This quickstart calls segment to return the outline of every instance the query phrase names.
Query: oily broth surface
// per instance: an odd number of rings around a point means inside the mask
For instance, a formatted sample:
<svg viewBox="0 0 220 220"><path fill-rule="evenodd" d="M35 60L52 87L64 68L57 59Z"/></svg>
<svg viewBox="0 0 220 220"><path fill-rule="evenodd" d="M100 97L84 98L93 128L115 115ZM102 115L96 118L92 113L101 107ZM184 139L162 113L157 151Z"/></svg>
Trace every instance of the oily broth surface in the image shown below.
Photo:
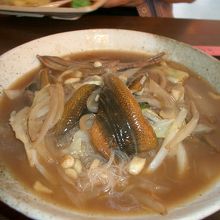
<svg viewBox="0 0 220 220"><path fill-rule="evenodd" d="M170 187L170 191L166 193L160 194L161 201L169 208L191 198L196 195L201 195L204 190L219 177L220 163L220 154L213 148L209 147L207 143L203 140L199 140L196 138L189 138L185 142L186 148L189 158L189 163L190 167L185 177L177 178L176 162L175 158L165 160L164 164L154 173L149 175L143 171L141 175L149 179L158 184ZM0 154L0 159L4 161L16 178L20 181L27 187L32 190L33 183L38 180L52 189L54 193L50 195L42 194L34 192L45 199L53 203L83 212L100 213L106 213L116 215L123 215L122 211L109 207L108 199L104 198L97 198L95 203L93 199L86 201L82 207L76 207L65 195L59 185L57 186L50 185L35 169L30 167L27 160L23 145L20 141L16 139L14 134L8 123L11 111L17 111L21 109L27 104L27 100L23 97L17 99L13 102L5 97L0 104ZM214 100L210 98L209 92L217 93L208 83L196 75L191 73L191 77L187 80L186 84L198 92L210 108L209 116L216 122L217 129L210 136L217 146L220 141L220 121L218 117L220 114L220 100ZM99 57L103 59L113 59L125 61L134 61L141 58L145 58L143 54L128 53L122 52L100 51L98 52L90 52L79 54L69 56L69 59L79 60L95 59ZM37 71L35 70L20 80L13 84L12 88L20 88L26 85L33 77ZM124 213L127 215L140 214L144 211L130 209ZM174 63L170 63L170 65L189 72L189 70L184 67ZM205 111L200 114L200 121L208 113ZM135 182L135 176L133 176L131 181ZM149 209L143 212L151 212Z"/></svg>

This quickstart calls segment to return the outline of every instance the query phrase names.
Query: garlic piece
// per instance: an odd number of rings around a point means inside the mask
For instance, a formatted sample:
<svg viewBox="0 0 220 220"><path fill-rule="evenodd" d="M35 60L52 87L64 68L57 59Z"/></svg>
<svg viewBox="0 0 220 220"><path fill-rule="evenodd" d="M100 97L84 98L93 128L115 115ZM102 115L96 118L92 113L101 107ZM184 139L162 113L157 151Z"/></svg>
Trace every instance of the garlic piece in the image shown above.
<svg viewBox="0 0 220 220"><path fill-rule="evenodd" d="M80 81L80 78L69 78L65 80L64 84L72 84L76 83Z"/></svg>
<svg viewBox="0 0 220 220"><path fill-rule="evenodd" d="M38 192L50 194L54 192L53 191L44 185L39 181L36 181L34 184L33 189L34 187L34 190L38 191Z"/></svg>
<svg viewBox="0 0 220 220"><path fill-rule="evenodd" d="M74 158L70 155L65 155L62 159L61 164L62 168L67 169L67 168L71 168L74 164Z"/></svg>
<svg viewBox="0 0 220 220"><path fill-rule="evenodd" d="M94 159L90 166L90 169L94 169L98 167L100 164L100 160L96 159Z"/></svg>
<svg viewBox="0 0 220 220"><path fill-rule="evenodd" d="M100 61L96 61L95 60L94 65L95 68L102 67L102 63Z"/></svg>
<svg viewBox="0 0 220 220"><path fill-rule="evenodd" d="M137 175L141 172L144 167L146 160L145 158L141 158L136 156L130 161L128 168L128 172L132 175Z"/></svg>
<svg viewBox="0 0 220 220"><path fill-rule="evenodd" d="M73 167L78 174L80 174L82 171L82 165L80 160L78 159L76 159L74 165L74 167Z"/></svg>
<svg viewBox="0 0 220 220"><path fill-rule="evenodd" d="M69 168L67 169L65 169L65 174L69 177L75 180L76 178L77 180L78 175L75 169Z"/></svg>

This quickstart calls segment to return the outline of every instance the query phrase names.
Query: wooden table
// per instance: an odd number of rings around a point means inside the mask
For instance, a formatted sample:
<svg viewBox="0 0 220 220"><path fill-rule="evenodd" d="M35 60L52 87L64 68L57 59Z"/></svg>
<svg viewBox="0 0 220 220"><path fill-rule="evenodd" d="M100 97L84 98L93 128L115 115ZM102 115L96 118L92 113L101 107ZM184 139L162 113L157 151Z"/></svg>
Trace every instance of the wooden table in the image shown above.
<svg viewBox="0 0 220 220"><path fill-rule="evenodd" d="M55 20L48 18L37 18L17 17L0 15L0 54L1 54L21 44L37 38L56 33L83 29L102 28L117 28L135 30L157 34L165 36L194 45L203 45L220 46L220 21L193 20L164 18L142 18L135 16L116 16L86 15L76 21ZM24 216L16 212L0 202L0 219L28 219ZM220 213L217 213L207 218L207 220L215 220L220 219Z"/></svg>
<svg viewBox="0 0 220 220"><path fill-rule="evenodd" d="M144 18L133 16L130 17L126 16L96 16L87 15L75 21L54 20L49 18L33 18L0 16L0 54L16 46L31 40L44 36L56 33L75 30L97 28L117 28L135 30L157 34L165 36L194 45L215 45L220 46L220 21L208 21L180 19L160 18Z"/></svg>

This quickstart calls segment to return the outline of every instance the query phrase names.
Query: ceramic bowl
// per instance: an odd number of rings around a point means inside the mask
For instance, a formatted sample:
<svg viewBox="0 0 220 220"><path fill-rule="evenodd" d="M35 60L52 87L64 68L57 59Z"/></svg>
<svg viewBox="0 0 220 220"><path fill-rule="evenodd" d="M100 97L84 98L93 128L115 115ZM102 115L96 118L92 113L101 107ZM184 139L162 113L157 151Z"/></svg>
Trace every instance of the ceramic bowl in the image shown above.
<svg viewBox="0 0 220 220"><path fill-rule="evenodd" d="M192 70L198 73L207 80L220 92L220 62L204 53L197 50L186 44L164 37L146 33L125 30L113 29L99 29L95 30L87 30L68 32L49 36L35 40L15 48L0 56L0 86L5 88L25 73L38 66L39 62L36 58L36 54L61 56L78 52L98 50L117 50L126 51L145 52L149 54L153 54L164 51L166 52L166 59L181 63ZM56 220L65 219L63 220L72 219L83 220L88 218L95 219L114 219L113 217L96 215L90 216L60 207L46 202L32 194L13 177L2 162L0 160L0 198L2 201L18 211L34 219ZM170 210L166 216L161 216L156 214L152 215L131 217L126 216L115 219L163 220L180 219L194 220L201 219L211 214L220 209L220 182L218 182L200 196L178 206Z"/></svg>

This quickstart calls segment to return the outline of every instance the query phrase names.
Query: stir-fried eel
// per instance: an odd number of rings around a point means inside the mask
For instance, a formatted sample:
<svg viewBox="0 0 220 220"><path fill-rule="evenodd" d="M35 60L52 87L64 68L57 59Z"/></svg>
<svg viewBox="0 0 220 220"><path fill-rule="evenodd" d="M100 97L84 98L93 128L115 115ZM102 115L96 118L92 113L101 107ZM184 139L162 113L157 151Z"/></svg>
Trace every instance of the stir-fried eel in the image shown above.
<svg viewBox="0 0 220 220"><path fill-rule="evenodd" d="M108 121L107 121L103 111L101 111L101 110L97 113L96 118L90 130L90 135L92 144L95 149L103 156L107 159L109 159L111 154L111 148L115 148L117 145L117 143L114 136L112 134Z"/></svg>
<svg viewBox="0 0 220 220"><path fill-rule="evenodd" d="M42 56L38 55L37 57L43 65L53 70L60 71L64 71L66 70L71 66L72 62L61 58L60 57L52 56Z"/></svg>
<svg viewBox="0 0 220 220"><path fill-rule="evenodd" d="M100 94L99 103L99 111L90 133L92 142L94 146L105 158L109 158L110 149L114 146L117 145L121 151L125 152L128 155L133 155L139 152L145 151L156 146L157 143L155 135L150 125L146 123L146 120L144 119L140 109L138 105L131 94L129 90L117 77L111 75L105 77L106 85L102 90ZM144 132L145 138L139 132ZM125 97L123 94L128 92L130 96L126 94ZM127 102L129 106L126 105L126 101ZM136 130L132 129L135 128Z"/></svg>
<svg viewBox="0 0 220 220"><path fill-rule="evenodd" d="M162 52L156 55L143 60L133 62L125 63L117 61L113 62L111 60L111 62L103 60L102 63L103 63L103 67L114 71L120 71L133 68L139 68L148 66L156 64L161 62L162 58L165 54L166 53ZM58 71L64 71L70 68L75 64L79 65L79 63L77 62L70 61L59 57L53 56L42 56L38 55L37 57L43 65L53 70ZM91 63L89 66L87 65L88 68L90 66L91 69Z"/></svg>
<svg viewBox="0 0 220 220"><path fill-rule="evenodd" d="M61 119L57 124L55 128L55 133L58 135L64 134L71 129L78 123L79 119L86 110L87 109L86 105L87 101L88 98L95 89L97 89L97 86L93 84L88 84L81 86L79 89L74 92L72 96L67 102L65 105L63 114Z"/></svg>
<svg viewBox="0 0 220 220"><path fill-rule="evenodd" d="M139 75L135 76L131 79L130 80L127 84L129 89L133 92L138 92L142 90L146 81L147 76L146 78L145 74L139 74L141 75L137 74Z"/></svg>
<svg viewBox="0 0 220 220"><path fill-rule="evenodd" d="M124 112L123 107L117 102L117 98L116 98L111 90L107 88L104 88L100 95L100 108L102 108L109 123L111 130L112 134L115 138L117 142L117 144L120 149L121 150L129 155L136 154L137 152L137 145L136 140L130 126L129 122L125 116L124 117Z"/></svg>
<svg viewBox="0 0 220 220"><path fill-rule="evenodd" d="M117 71L121 71L126 69L137 68L147 67L148 66L160 63L162 59L162 57L166 54L163 52L160 53L154 56L147 58L148 59L133 62L125 63L120 63L116 64L115 68L113 68Z"/></svg>
<svg viewBox="0 0 220 220"><path fill-rule="evenodd" d="M157 146L157 139L153 130L151 126L145 119L138 104L128 88L125 85L119 78L111 74L104 76L104 81L106 86L111 90L113 95L123 110L124 118L125 116L133 132L137 142L137 147L139 152L146 151L153 148Z"/></svg>

